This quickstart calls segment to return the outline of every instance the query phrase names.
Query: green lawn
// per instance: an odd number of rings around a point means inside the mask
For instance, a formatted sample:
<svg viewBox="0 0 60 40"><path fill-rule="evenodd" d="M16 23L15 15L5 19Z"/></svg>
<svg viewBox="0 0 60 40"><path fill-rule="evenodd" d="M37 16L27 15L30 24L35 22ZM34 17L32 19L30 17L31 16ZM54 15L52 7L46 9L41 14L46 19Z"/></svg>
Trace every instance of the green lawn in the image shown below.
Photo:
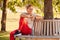
<svg viewBox="0 0 60 40"><path fill-rule="evenodd" d="M0 32L0 40L9 40L9 32Z"/></svg>

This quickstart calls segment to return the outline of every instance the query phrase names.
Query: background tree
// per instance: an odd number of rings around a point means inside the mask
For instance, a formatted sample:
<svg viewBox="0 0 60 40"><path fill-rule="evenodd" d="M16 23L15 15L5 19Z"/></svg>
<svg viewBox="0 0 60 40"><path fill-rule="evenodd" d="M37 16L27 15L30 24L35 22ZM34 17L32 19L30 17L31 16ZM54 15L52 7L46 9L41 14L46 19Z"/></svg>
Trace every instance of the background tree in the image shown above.
<svg viewBox="0 0 60 40"><path fill-rule="evenodd" d="M53 11L52 0L44 0L44 18L47 19L53 19Z"/></svg>
<svg viewBox="0 0 60 40"><path fill-rule="evenodd" d="M2 8L3 4L2 2L4 1L0 0L0 8Z"/></svg>
<svg viewBox="0 0 60 40"><path fill-rule="evenodd" d="M3 0L3 10L2 15L1 26L1 31L6 31L6 8L7 0Z"/></svg>

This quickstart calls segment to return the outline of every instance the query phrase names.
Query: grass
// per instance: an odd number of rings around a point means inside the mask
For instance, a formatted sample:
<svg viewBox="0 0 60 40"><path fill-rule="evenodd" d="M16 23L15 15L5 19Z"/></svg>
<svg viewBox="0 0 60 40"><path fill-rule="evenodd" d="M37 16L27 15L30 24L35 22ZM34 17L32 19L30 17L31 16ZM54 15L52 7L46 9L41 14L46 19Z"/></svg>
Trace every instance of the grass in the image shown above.
<svg viewBox="0 0 60 40"><path fill-rule="evenodd" d="M0 32L0 40L9 40L9 32Z"/></svg>
<svg viewBox="0 0 60 40"><path fill-rule="evenodd" d="M0 40L9 40L9 37L0 37Z"/></svg>

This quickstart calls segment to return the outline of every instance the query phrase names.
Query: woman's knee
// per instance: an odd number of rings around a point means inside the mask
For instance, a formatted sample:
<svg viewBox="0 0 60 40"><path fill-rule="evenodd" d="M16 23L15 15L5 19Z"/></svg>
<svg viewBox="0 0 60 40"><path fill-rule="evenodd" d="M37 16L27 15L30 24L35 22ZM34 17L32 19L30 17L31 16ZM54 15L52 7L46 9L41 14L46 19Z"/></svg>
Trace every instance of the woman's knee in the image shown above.
<svg viewBox="0 0 60 40"><path fill-rule="evenodd" d="M10 32L10 35L14 35L16 31L15 29L14 31Z"/></svg>

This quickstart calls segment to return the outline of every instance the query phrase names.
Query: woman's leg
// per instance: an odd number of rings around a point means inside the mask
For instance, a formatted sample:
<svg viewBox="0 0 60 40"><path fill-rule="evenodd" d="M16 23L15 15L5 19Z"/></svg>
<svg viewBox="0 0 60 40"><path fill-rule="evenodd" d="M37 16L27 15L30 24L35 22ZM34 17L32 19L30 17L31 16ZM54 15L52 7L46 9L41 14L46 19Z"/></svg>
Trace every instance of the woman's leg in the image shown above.
<svg viewBox="0 0 60 40"><path fill-rule="evenodd" d="M15 30L11 32L10 35L10 40L15 40L14 35L17 30Z"/></svg>

